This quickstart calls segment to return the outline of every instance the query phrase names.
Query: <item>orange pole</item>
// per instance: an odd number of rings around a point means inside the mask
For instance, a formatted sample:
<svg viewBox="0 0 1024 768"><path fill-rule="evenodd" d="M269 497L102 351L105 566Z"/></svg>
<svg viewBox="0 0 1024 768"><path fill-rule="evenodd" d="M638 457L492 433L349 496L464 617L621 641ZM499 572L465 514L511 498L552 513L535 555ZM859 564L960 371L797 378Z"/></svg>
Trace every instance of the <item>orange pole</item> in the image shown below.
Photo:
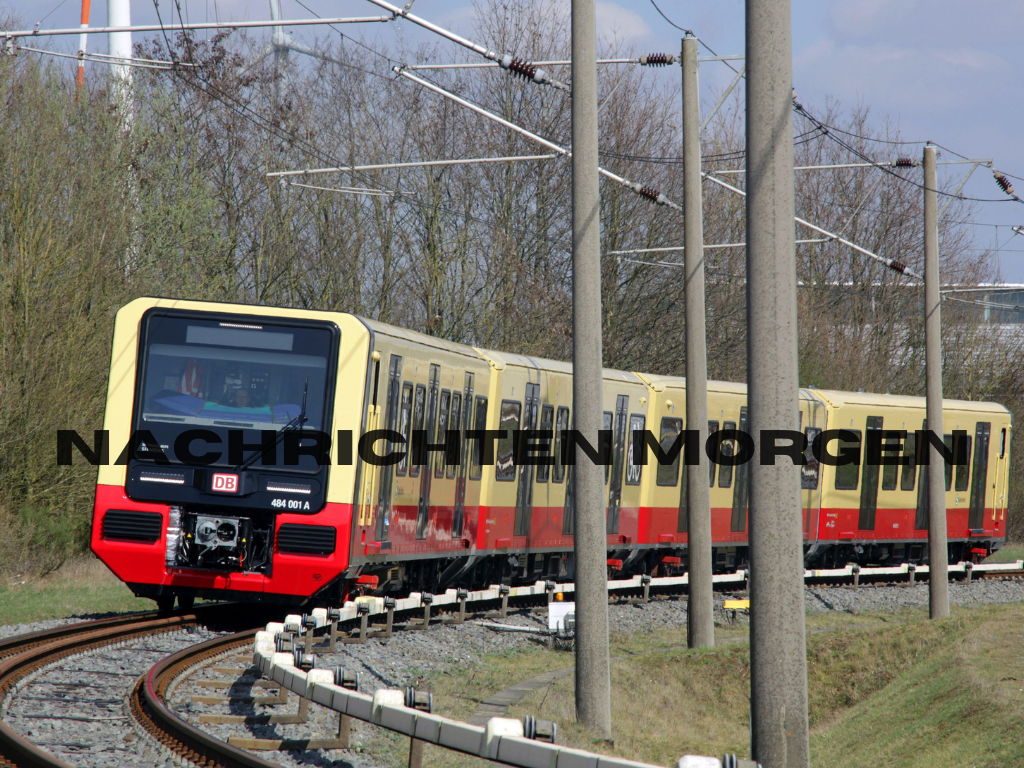
<svg viewBox="0 0 1024 768"><path fill-rule="evenodd" d="M87 34L83 31L80 37L79 56L80 56L77 77L77 85L79 89L83 86L84 72L84 60L82 57L86 50L87 42ZM84 31L88 28L91 0L82 0L81 11L81 27Z"/></svg>

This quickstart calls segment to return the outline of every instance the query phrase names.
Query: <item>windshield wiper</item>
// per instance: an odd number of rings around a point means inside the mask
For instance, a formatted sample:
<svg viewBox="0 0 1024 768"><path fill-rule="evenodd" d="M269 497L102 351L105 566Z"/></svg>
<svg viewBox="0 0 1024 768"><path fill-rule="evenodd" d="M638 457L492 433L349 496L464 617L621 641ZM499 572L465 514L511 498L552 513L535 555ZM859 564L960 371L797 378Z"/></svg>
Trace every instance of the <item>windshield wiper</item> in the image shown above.
<svg viewBox="0 0 1024 768"><path fill-rule="evenodd" d="M282 428L272 448L276 458L276 448L282 441L286 433L297 430L301 432L304 424L307 420L306 413L306 408L308 389L308 375L305 380L301 409L299 415L290 421ZM266 449L262 449L256 452L248 459L239 464L230 471L234 472L239 472L246 469L252 465L257 459L263 455Z"/></svg>

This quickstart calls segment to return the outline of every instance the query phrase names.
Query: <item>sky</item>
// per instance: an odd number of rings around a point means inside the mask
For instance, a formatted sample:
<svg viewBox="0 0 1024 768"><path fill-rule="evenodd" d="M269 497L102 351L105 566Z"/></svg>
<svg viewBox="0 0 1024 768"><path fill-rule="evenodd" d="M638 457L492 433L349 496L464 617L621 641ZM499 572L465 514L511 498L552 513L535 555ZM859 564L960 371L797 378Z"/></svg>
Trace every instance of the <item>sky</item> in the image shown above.
<svg viewBox="0 0 1024 768"><path fill-rule="evenodd" d="M814 112L821 112L828 97L848 107L866 106L880 123L885 118L898 125L903 138L916 141L930 140L968 157L991 159L998 170L1024 178L1024 142L1020 141L1024 119L1024 43L1024 1L1009 0L792 0L794 85L800 101ZM669 19L694 33L720 54L742 54L744 44L744 0L654 0ZM663 19L650 0L597 0L598 33L648 51L678 51L680 32ZM1012 234L1011 225L1024 225L1024 205L1011 202L977 203L975 237L977 247L999 248L1001 279L1024 284L1024 236ZM0 12L13 11L27 28L42 20L41 29L79 26L80 0L0 0ZM179 0L189 21L269 19L269 0ZM471 0L416 0L412 12L443 25L468 33L475 13ZM366 0L303 0L305 5L321 16L374 16L380 11ZM1006 199L986 167L978 167L962 194L983 199ZM732 74L722 63L701 64L701 85L707 100L730 81ZM135 0L130 4L134 24L156 23L153 0ZM281 0L286 20L311 16L296 0ZM98 27L106 22L106 0L93 0L90 24ZM367 29L367 35L386 41L397 32L391 24ZM960 176L969 166L941 166L940 179ZM55 50L77 50L77 36L51 45ZM97 53L106 51L104 36L93 35L88 46ZM405 22L400 32L408 38L429 37ZM879 145L874 159L891 160L891 149ZM174 7L174 0L159 0L165 19ZM1023 199L1024 181L1012 180ZM291 33L300 40L305 32L296 27ZM939 161L956 157L941 151Z"/></svg>

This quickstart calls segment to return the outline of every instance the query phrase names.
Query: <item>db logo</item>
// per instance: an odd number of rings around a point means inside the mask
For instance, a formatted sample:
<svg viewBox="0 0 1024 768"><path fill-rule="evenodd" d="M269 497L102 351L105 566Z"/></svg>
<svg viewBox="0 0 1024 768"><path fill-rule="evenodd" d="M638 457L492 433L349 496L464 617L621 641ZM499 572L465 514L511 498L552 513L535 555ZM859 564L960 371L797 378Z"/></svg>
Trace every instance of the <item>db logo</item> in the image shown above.
<svg viewBox="0 0 1024 768"><path fill-rule="evenodd" d="M232 474L223 474L219 473L212 476L212 490L225 493L235 493L238 489L238 475Z"/></svg>

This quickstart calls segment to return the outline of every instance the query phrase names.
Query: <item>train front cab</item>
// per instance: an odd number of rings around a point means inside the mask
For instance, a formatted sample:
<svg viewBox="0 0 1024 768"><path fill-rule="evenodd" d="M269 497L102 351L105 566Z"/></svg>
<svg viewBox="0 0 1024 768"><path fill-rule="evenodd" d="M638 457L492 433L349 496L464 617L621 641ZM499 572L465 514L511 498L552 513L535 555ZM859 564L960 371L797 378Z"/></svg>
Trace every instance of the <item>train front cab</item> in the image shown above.
<svg viewBox="0 0 1024 768"><path fill-rule="evenodd" d="M868 394L817 391L813 394L828 405L828 428L853 430L860 445L829 444L833 454L845 447L860 450L860 462L839 467L821 466L822 499L817 535L808 550L808 567L832 567L854 562L866 565L882 565L906 562L920 563L927 561L927 497L925 479L927 468L916 461L921 447L915 445L914 431L925 428L925 399ZM1005 537L1011 420L1008 411L998 404L946 400L943 409L944 442L952 449L954 431L962 431L969 463L955 466L944 465L950 562L981 559L1002 545ZM883 460L903 459L907 465L886 464L871 467L864 446L870 430L907 430L909 438L900 446L894 437L883 442Z"/></svg>
<svg viewBox="0 0 1024 768"><path fill-rule="evenodd" d="M309 395L308 414L323 418L315 427L333 436L346 429L357 435L361 432L371 334L355 316L300 310L149 298L142 298L123 307L116 316L104 427L110 438L112 459L136 429L147 429L171 461L163 465L138 452L125 464L113 463L99 467L91 543L92 551L137 594L168 604L176 595L186 604L198 595L289 602L339 587L348 563L354 492L355 466L334 463L318 468L264 468L260 462L240 471L223 458L208 466L184 466L174 457L176 433L185 428L206 429L222 444L206 443L207 450L222 450L228 441L225 427L242 428L245 443L260 445L260 425L281 431L284 422L298 415L301 393ZM255 397L289 387L286 406L236 407L221 404L227 383ZM284 342L310 328L330 334L332 347L301 359ZM220 545L201 548L208 560L183 562L179 555L183 540L199 536L198 525L211 537L221 535ZM230 552L243 552L247 533L261 528L269 559L256 564ZM148 333L157 338L148 323L156 317L172 322L164 332L181 336L140 351ZM270 361L298 368L306 383L277 381ZM153 386L155 368L138 378L139 366L158 359L164 367ZM248 423L257 411L274 424ZM234 477L216 490L217 475ZM193 453L202 453L203 440L192 444ZM304 365L323 369L320 374L305 372ZM214 533L219 520L230 525ZM158 399L164 404L151 409L149 403Z"/></svg>

